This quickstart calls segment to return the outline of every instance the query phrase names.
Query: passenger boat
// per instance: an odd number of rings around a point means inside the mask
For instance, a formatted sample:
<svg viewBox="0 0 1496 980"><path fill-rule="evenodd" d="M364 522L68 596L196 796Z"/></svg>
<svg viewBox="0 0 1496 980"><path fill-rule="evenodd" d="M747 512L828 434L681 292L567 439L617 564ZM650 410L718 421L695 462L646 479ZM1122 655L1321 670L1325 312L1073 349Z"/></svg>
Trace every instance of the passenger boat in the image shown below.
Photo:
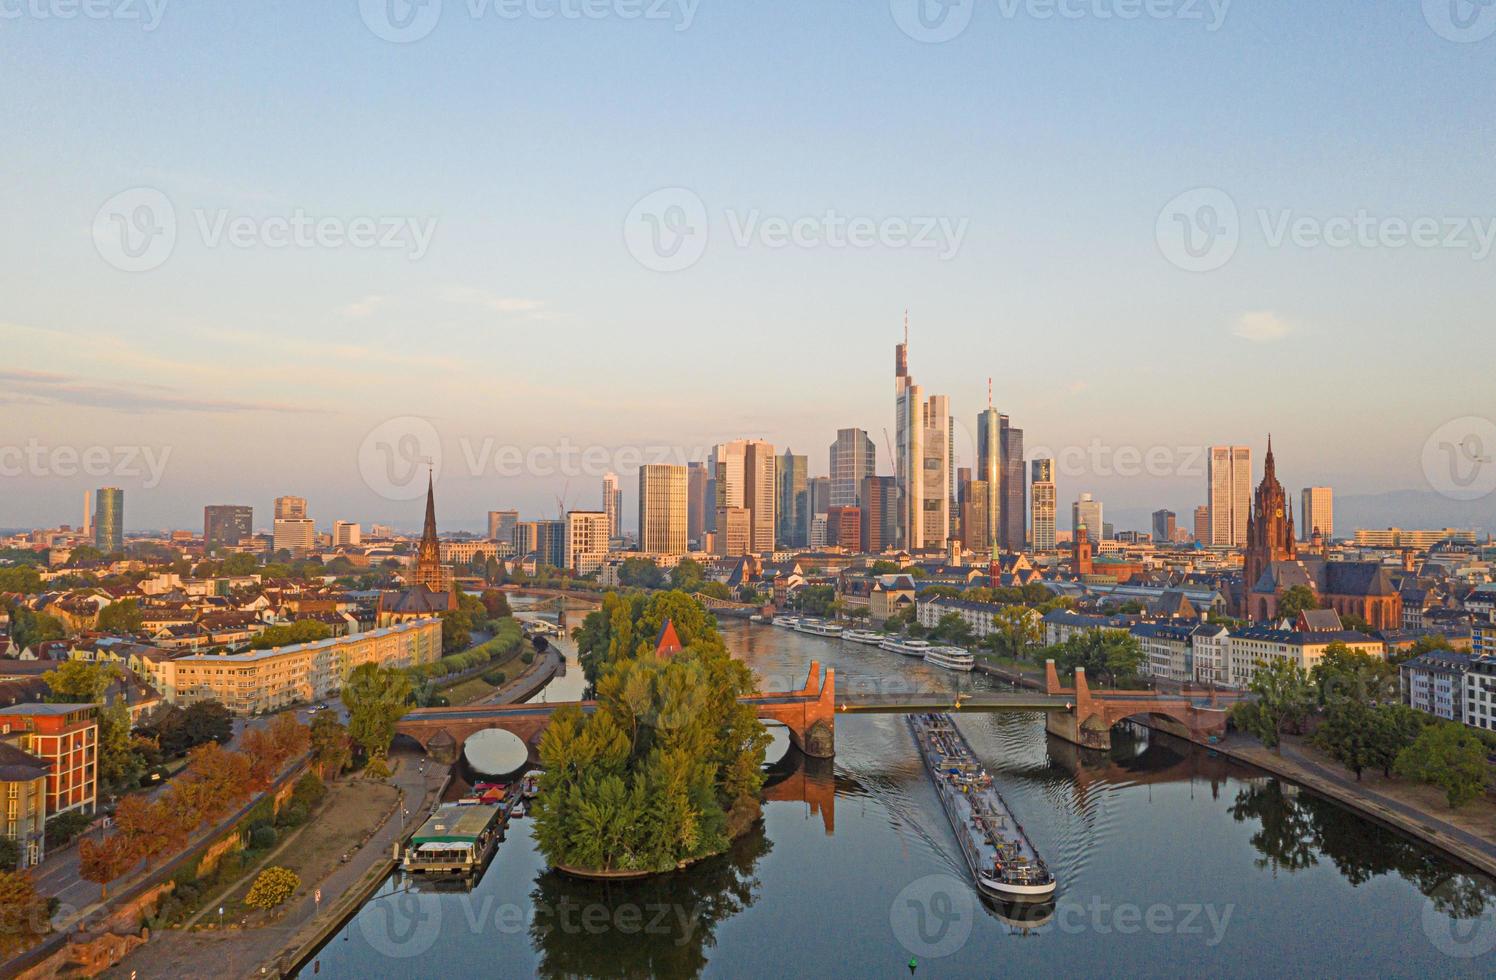
<svg viewBox="0 0 1496 980"><path fill-rule="evenodd" d="M970 672L974 670L975 662L974 656L962 648L953 646L936 646L929 649L924 656L925 662L949 670L964 672Z"/></svg>
<svg viewBox="0 0 1496 980"><path fill-rule="evenodd" d="M772 624L774 626L791 629L796 629L800 623L799 619L792 617L785 617L781 616L773 619Z"/></svg>
<svg viewBox="0 0 1496 980"><path fill-rule="evenodd" d="M408 874L470 874L481 870L493 853L504 831L504 809L502 805L471 803L445 805L439 808L412 837L401 858L402 867Z"/></svg>
<svg viewBox="0 0 1496 980"><path fill-rule="evenodd" d="M907 656L923 658L932 646L928 641L891 636L882 640L879 645L881 649Z"/></svg>
<svg viewBox="0 0 1496 980"><path fill-rule="evenodd" d="M809 618L801 619L795 628L797 632L830 637L840 637L843 632L843 627L832 623L828 623L820 619Z"/></svg>
<svg viewBox="0 0 1496 980"><path fill-rule="evenodd" d="M981 892L1008 901L1042 902L1054 895L1057 881L1034 849L1023 830L948 714L909 715L908 722L937 794L951 824L960 850Z"/></svg>
<svg viewBox="0 0 1496 980"><path fill-rule="evenodd" d="M880 645L885 638L883 634L875 631L854 629L847 629L842 633L842 638L852 642L869 645Z"/></svg>

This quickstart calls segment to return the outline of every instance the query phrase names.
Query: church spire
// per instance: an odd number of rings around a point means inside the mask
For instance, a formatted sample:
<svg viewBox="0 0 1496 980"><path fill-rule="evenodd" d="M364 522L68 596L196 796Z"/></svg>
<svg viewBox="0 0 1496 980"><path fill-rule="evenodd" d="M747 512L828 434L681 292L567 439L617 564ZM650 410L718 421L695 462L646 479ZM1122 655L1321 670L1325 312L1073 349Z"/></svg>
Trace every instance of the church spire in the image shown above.
<svg viewBox="0 0 1496 980"><path fill-rule="evenodd" d="M423 555L428 548L437 549L438 545L434 501L434 475L428 468L428 491L426 501L426 509L420 550Z"/></svg>
<svg viewBox="0 0 1496 980"><path fill-rule="evenodd" d="M1272 436L1269 432L1267 450L1264 465L1264 483L1272 484L1276 482L1276 474L1275 459L1272 446Z"/></svg>

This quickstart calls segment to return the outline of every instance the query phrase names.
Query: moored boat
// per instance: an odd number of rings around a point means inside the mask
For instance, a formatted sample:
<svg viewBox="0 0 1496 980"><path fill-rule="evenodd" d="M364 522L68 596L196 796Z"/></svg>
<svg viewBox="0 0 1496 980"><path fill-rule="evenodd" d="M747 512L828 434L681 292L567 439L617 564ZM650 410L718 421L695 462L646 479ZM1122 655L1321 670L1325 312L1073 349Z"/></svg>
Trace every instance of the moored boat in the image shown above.
<svg viewBox="0 0 1496 980"><path fill-rule="evenodd" d="M855 629L847 629L842 633L842 638L852 642L869 645L880 645L885 638L883 633L875 631Z"/></svg>
<svg viewBox="0 0 1496 980"><path fill-rule="evenodd" d="M800 620L795 631L815 635L833 637L840 637L843 632L843 627L833 623L828 623L822 620L810 618Z"/></svg>
<svg viewBox="0 0 1496 980"><path fill-rule="evenodd" d="M930 648L924 655L925 662L949 670L964 672L970 672L974 670L975 662L974 656L962 648L953 646L936 646Z"/></svg>
<svg viewBox="0 0 1496 980"><path fill-rule="evenodd" d="M445 805L439 808L412 837L401 858L402 867L407 873L428 874L470 874L481 870L493 853L504 830L504 806L495 804L471 803Z"/></svg>
<svg viewBox="0 0 1496 980"><path fill-rule="evenodd" d="M794 629L798 627L800 620L794 617L789 617L782 616L773 618L772 625L783 628Z"/></svg>
<svg viewBox="0 0 1496 980"><path fill-rule="evenodd" d="M932 646L929 641L892 636L882 640L879 645L881 649L901 654L906 656L923 658Z"/></svg>

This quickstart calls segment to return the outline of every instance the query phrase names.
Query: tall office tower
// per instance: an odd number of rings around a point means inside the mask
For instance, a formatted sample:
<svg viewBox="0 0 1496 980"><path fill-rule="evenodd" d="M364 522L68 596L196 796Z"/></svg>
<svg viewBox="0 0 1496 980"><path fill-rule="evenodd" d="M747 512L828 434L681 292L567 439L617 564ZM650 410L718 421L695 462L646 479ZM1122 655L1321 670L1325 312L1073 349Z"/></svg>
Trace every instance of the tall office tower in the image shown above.
<svg viewBox="0 0 1496 980"><path fill-rule="evenodd" d="M275 498L273 519L298 520L307 518L307 503L305 498L293 496L283 496Z"/></svg>
<svg viewBox="0 0 1496 980"><path fill-rule="evenodd" d="M511 542L515 554L522 557L530 554L539 551L539 530L538 523L533 521L521 522L517 521L512 532Z"/></svg>
<svg viewBox="0 0 1496 980"><path fill-rule="evenodd" d="M1054 551L1057 546L1057 489L1054 477L1054 461L1051 457L1033 460L1031 489L1032 503L1032 547L1037 551Z"/></svg>
<svg viewBox="0 0 1496 980"><path fill-rule="evenodd" d="M1011 552L1022 552L1027 540L1027 500L1023 437L1023 430L1010 425L1009 417L1003 414L1000 418L1000 456L1001 484L1000 503L997 520L1000 526L998 535L1000 547Z"/></svg>
<svg viewBox="0 0 1496 980"><path fill-rule="evenodd" d="M609 545L609 515L603 511L569 511L566 516L564 524L564 563L562 567L576 575L585 576L597 570L607 556Z"/></svg>
<svg viewBox="0 0 1496 980"><path fill-rule="evenodd" d="M913 381L908 364L909 332L908 315L906 310L904 321L904 341L896 346L895 373L896 416L895 455L895 477L899 495L900 523L899 547L910 550L924 548L924 435L922 389Z"/></svg>
<svg viewBox="0 0 1496 980"><path fill-rule="evenodd" d="M811 521L817 516L824 516L829 510L830 505L831 482L829 477L813 477L808 479L807 486L808 514Z"/></svg>
<svg viewBox="0 0 1496 980"><path fill-rule="evenodd" d="M602 479L602 509L608 518L610 539L620 537L620 528L622 497L618 479L615 473L609 472Z"/></svg>
<svg viewBox="0 0 1496 980"><path fill-rule="evenodd" d="M794 454L788 449L779 458L776 472L778 529L777 534L782 547L804 547L808 542L809 497L808 480L808 457Z"/></svg>
<svg viewBox="0 0 1496 980"><path fill-rule="evenodd" d="M541 562L558 569L566 568L566 536L567 520L545 520L535 522L536 534L536 545L535 550Z"/></svg>
<svg viewBox="0 0 1496 980"><path fill-rule="evenodd" d="M1173 541L1177 525L1176 513L1166 509L1161 509L1152 514L1152 536L1155 544L1161 543L1166 544Z"/></svg>
<svg viewBox="0 0 1496 980"><path fill-rule="evenodd" d="M204 547L209 550L217 546L227 545L232 546L237 545L253 536L252 507L240 505L209 505L204 507Z"/></svg>
<svg viewBox="0 0 1496 980"><path fill-rule="evenodd" d="M1241 547L1246 544L1248 518L1251 511L1252 487L1251 448L1244 446L1216 446L1209 449L1208 478L1208 504L1210 511L1210 544L1214 546Z"/></svg>
<svg viewBox="0 0 1496 980"><path fill-rule="evenodd" d="M706 505L703 512L703 523L705 532L711 532L716 530L717 492L717 482L712 467L708 464L707 470L708 476L705 485L705 497Z"/></svg>
<svg viewBox="0 0 1496 980"><path fill-rule="evenodd" d="M514 510L501 510L487 512L488 524L488 538L495 541L512 543L515 528L518 523L518 512Z"/></svg>
<svg viewBox="0 0 1496 980"><path fill-rule="evenodd" d="M954 478L952 429L948 397L941 395L931 395L921 407L922 440L922 547L930 549L944 549L949 538L951 519L952 486Z"/></svg>
<svg viewBox="0 0 1496 980"><path fill-rule="evenodd" d="M861 537L862 515L861 508L854 506L841 506L833 505L827 514L826 543L852 551L858 550L861 545Z"/></svg>
<svg viewBox="0 0 1496 980"><path fill-rule="evenodd" d="M751 516L749 510L743 507L723 507L718 509L716 519L717 529L715 533L716 554L726 557L739 557L749 553L751 545Z"/></svg>
<svg viewBox="0 0 1496 980"><path fill-rule="evenodd" d="M975 478L985 484L987 496L986 507L988 518L988 538L980 542L967 540L967 546L980 551L995 551L1002 546L1004 486L1003 481L1005 471L1001 447L1002 415L993 408L991 381L989 377L988 388L988 407L978 415L976 436L977 442L977 458Z"/></svg>
<svg viewBox="0 0 1496 980"><path fill-rule="evenodd" d="M272 550L277 553L285 551L296 557L302 557L315 546L316 540L315 524L312 520L305 518L276 518L273 523Z"/></svg>
<svg viewBox="0 0 1496 980"><path fill-rule="evenodd" d="M332 541L334 547L347 547L358 546L361 542L361 526L355 522L338 520L333 522Z"/></svg>
<svg viewBox="0 0 1496 980"><path fill-rule="evenodd" d="M1306 540L1310 540L1316 529L1327 542L1333 538L1334 525L1333 508L1333 489L1329 487L1310 487L1302 490L1300 525Z"/></svg>
<svg viewBox="0 0 1496 980"><path fill-rule="evenodd" d="M860 493L863 506L860 550L866 554L879 554L893 547L898 535L898 498L895 478L890 476L871 476L864 479Z"/></svg>
<svg viewBox="0 0 1496 980"><path fill-rule="evenodd" d="M640 467L638 481L639 519L639 550L650 554L681 555L687 551L689 515L687 466L650 464Z"/></svg>
<svg viewBox="0 0 1496 980"><path fill-rule="evenodd" d="M754 552L769 552L775 549L775 483L776 463L773 446L761 440L737 440L716 446L712 453L712 469L716 482L716 509L719 515L724 509L745 508L750 512L750 549Z"/></svg>
<svg viewBox="0 0 1496 980"><path fill-rule="evenodd" d="M83 512L82 533L85 537L92 538L93 530L93 492L90 490L84 492L84 505Z"/></svg>
<svg viewBox="0 0 1496 980"><path fill-rule="evenodd" d="M93 520L93 535L95 546L101 551L108 553L123 551L123 512L124 504L123 491L118 488L107 487L98 489L95 494L95 508Z"/></svg>
<svg viewBox="0 0 1496 980"><path fill-rule="evenodd" d="M1095 500L1091 493L1082 493L1080 498L1072 504L1072 536L1083 526L1088 529L1090 541L1101 541L1104 533L1103 508L1102 502Z"/></svg>
<svg viewBox="0 0 1496 980"><path fill-rule="evenodd" d="M1196 542L1204 544L1209 542L1210 526L1210 513L1208 505L1202 505L1197 507L1194 513L1194 535Z"/></svg>
<svg viewBox="0 0 1496 980"><path fill-rule="evenodd" d="M985 480L968 480L962 487L960 510L961 539L967 548L983 553L989 552L991 537L991 516L988 510L990 497L988 485Z"/></svg>
<svg viewBox="0 0 1496 980"><path fill-rule="evenodd" d="M692 545L699 545L710 525L709 516L714 509L714 502L710 494L711 482L706 464L701 462L688 463L687 472L688 485L687 489L688 507L687 538Z"/></svg>
<svg viewBox="0 0 1496 980"><path fill-rule="evenodd" d="M860 504L859 496L863 479L876 474L876 452L874 444L865 431L858 428L839 429L836 439L829 448L829 470L831 482L831 506L855 507Z"/></svg>

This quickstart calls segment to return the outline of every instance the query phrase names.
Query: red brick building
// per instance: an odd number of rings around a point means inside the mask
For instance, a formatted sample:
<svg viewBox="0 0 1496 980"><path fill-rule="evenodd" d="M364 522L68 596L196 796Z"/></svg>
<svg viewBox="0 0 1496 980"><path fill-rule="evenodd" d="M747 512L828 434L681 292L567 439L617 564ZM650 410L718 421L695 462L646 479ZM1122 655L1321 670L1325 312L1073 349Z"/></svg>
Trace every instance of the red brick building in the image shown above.
<svg viewBox="0 0 1496 980"><path fill-rule="evenodd" d="M12 736L10 741L31 755L46 761L51 768L47 778L45 812L48 818L70 810L92 813L96 809L98 733L97 706L90 704L62 704L26 703L0 708L0 734Z"/></svg>

